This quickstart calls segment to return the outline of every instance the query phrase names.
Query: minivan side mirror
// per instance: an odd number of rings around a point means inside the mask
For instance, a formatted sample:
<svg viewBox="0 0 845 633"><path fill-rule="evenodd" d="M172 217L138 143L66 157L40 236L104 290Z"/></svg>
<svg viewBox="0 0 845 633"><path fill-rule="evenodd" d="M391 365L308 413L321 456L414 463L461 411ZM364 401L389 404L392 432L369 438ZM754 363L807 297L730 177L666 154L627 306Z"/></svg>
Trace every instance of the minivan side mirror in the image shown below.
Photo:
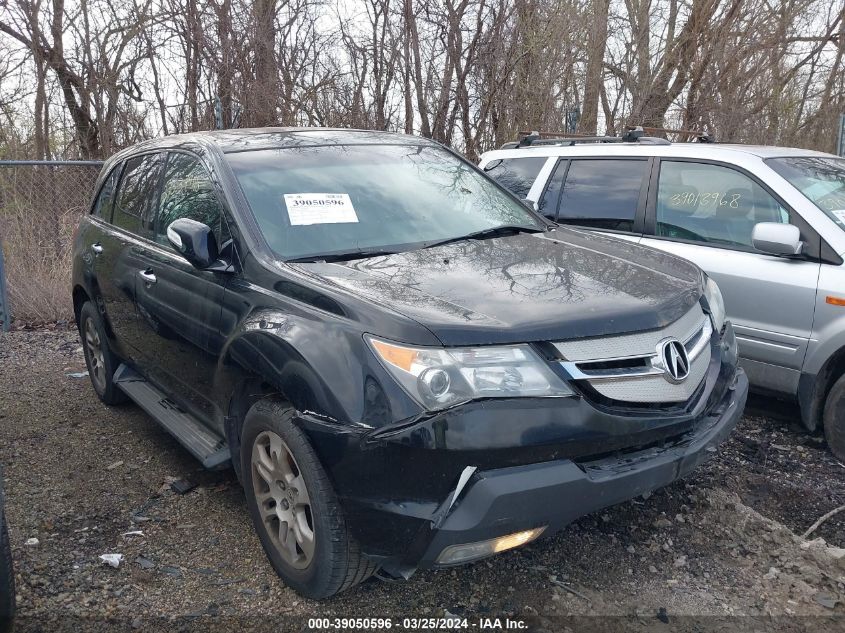
<svg viewBox="0 0 845 633"><path fill-rule="evenodd" d="M752 233L752 245L758 250L769 254L781 256L796 256L801 254L803 247L803 243L800 238L800 231L797 226L789 224L764 222L755 224Z"/></svg>
<svg viewBox="0 0 845 633"><path fill-rule="evenodd" d="M166 233L169 243L194 266L200 269L206 269L213 265L218 259L219 254L215 236L211 228L200 222L187 218L181 218L174 221L167 227Z"/></svg>

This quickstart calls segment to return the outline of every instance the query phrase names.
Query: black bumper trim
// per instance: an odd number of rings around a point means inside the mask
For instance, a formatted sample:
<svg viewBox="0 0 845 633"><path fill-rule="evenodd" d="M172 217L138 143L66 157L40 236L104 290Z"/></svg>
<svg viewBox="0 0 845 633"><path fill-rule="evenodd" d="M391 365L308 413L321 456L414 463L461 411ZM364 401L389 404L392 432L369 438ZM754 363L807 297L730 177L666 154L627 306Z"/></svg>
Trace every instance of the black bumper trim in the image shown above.
<svg viewBox="0 0 845 633"><path fill-rule="evenodd" d="M742 415L748 391L748 379L739 369L732 384L712 414L702 420L698 428L671 446L646 450L617 459L610 458L580 464L567 460L478 472L471 483L437 529L430 529L405 560L402 569L434 567L437 556L449 545L474 542L546 525L545 537L550 535L583 516L669 484L686 475L707 458L732 430Z"/></svg>

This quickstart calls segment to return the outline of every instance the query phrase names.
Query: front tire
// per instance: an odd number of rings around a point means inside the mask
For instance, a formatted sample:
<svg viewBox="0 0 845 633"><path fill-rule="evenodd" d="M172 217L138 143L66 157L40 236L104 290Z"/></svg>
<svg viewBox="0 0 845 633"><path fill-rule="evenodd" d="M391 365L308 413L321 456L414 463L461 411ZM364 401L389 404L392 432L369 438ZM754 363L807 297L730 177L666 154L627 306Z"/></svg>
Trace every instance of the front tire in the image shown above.
<svg viewBox="0 0 845 633"><path fill-rule="evenodd" d="M845 374L834 383L827 395L823 413L823 425L826 439L830 449L834 456L841 461L845 461Z"/></svg>
<svg viewBox="0 0 845 633"><path fill-rule="evenodd" d="M262 400L252 406L246 415L241 440L241 473L249 511L262 545L274 569L286 584L305 597L316 599L327 598L360 583L374 573L375 565L364 556L345 523L344 516L331 484L306 436L292 421L295 412L289 403L272 400Z"/></svg>
<svg viewBox="0 0 845 633"><path fill-rule="evenodd" d="M105 405L116 405L126 402L128 398L113 381L114 374L119 364L119 360L110 349L102 319L94 303L87 301L80 310L78 327L83 347L86 364L91 382L97 395Z"/></svg>

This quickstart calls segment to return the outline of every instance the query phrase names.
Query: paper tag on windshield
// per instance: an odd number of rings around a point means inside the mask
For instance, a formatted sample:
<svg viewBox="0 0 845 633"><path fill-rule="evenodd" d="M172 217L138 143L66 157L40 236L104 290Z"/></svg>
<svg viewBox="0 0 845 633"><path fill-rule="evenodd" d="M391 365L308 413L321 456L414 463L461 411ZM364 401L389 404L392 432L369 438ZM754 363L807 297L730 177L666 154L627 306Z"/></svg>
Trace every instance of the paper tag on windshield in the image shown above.
<svg viewBox="0 0 845 633"><path fill-rule="evenodd" d="M283 194L291 225L304 225L342 223L358 223L358 218L348 194L326 193L305 193L301 194Z"/></svg>

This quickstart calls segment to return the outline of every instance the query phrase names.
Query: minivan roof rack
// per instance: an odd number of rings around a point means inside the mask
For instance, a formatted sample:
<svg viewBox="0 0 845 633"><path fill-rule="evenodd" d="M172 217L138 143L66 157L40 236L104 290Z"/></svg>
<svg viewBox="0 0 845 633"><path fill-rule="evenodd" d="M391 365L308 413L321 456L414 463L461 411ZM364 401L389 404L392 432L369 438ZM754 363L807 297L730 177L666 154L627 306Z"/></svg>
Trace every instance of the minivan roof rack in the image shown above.
<svg viewBox="0 0 845 633"><path fill-rule="evenodd" d="M708 132L699 130L651 127L643 126L627 126L628 131L638 129L650 135L661 134L666 135L673 134L679 137L676 142L691 142L714 143L715 140Z"/></svg>
<svg viewBox="0 0 845 633"><path fill-rule="evenodd" d="M530 146L570 146L581 143L630 143L635 142L643 144L665 145L672 144L669 140L654 134L676 134L687 139L692 138L699 142L711 143L715 142L708 133L691 130L634 126L627 126L625 134L621 136L596 136L571 133L524 131L519 132L519 140L503 144L499 149L509 149L522 148Z"/></svg>

